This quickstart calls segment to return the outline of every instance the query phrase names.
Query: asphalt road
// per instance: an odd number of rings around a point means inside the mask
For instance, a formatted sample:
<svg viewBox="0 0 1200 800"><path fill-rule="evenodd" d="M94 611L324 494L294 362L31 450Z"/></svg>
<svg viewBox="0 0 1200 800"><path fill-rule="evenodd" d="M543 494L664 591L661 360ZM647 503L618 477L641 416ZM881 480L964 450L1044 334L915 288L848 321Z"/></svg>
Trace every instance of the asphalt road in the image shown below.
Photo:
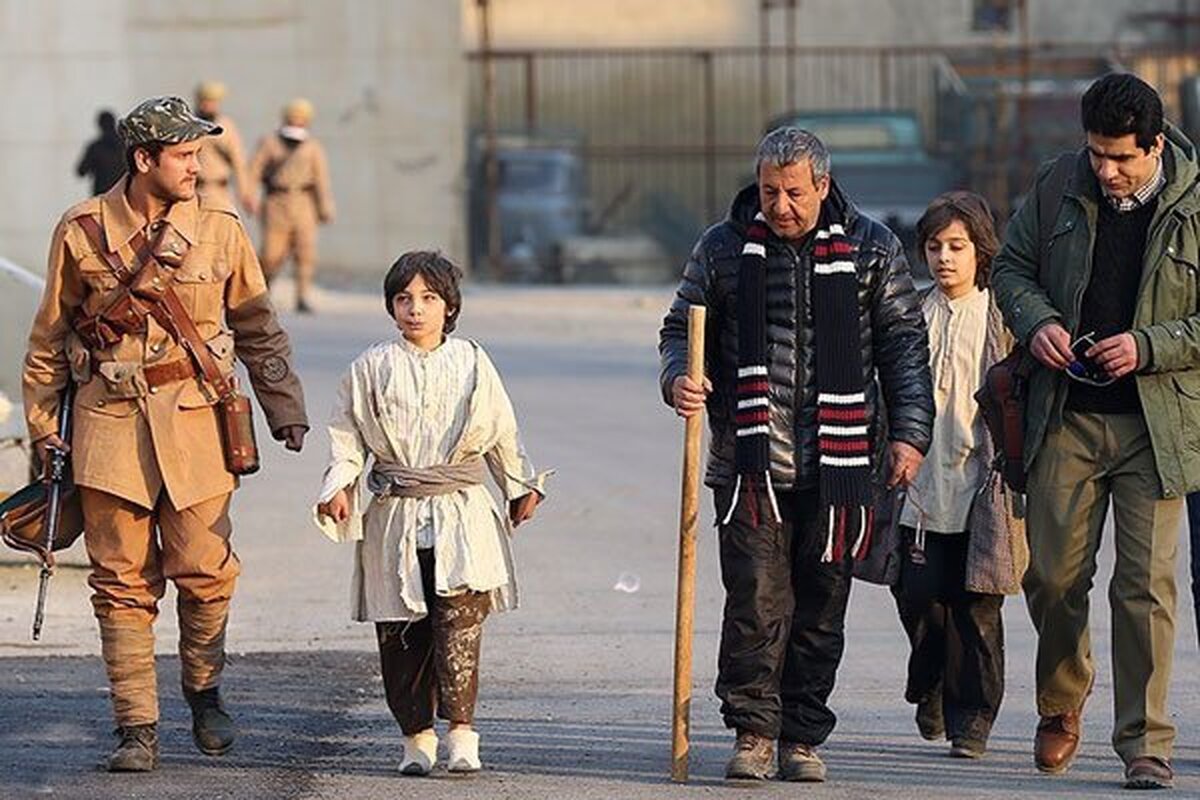
<svg viewBox="0 0 1200 800"><path fill-rule="evenodd" d="M95 768L111 746L109 708L83 568L63 568L54 579L44 642L28 641L36 572L17 558L0 564L0 798L350 798L626 798L723 797L906 798L1119 797L1120 766L1108 743L1112 719L1107 599L1111 551L1106 549L1093 600L1094 644L1101 673L1086 716L1082 755L1067 776L1042 777L1031 767L1033 634L1020 597L1006 603L1008 690L986 759L975 763L950 760L945 745L921 741L901 696L907 647L887 591L856 584L849 613L847 649L833 703L841 722L824 749L831 781L819 787L768 783L748 791L719 780L733 737L722 728L712 692L721 599L708 498L700 537L691 784L677 787L667 781L676 534L681 426L657 398L656 330L669 290L485 289L467 292L461 332L482 340L504 375L522 423L527 447L538 466L558 468L550 500L516 539L523 608L487 622L478 718L485 770L473 778L404 779L396 773L400 736L384 705L370 628L348 621L350 549L326 542L307 519L325 459L326 438L317 429L301 455L287 454L260 431L265 471L247 480L235 499L235 539L244 567L233 614L225 692L243 735L229 755L210 760L193 749L178 684L172 597L165 599L159 629L163 764L151 776L111 776ZM378 297L327 293L318 316L286 316L315 424L325 418L340 371L368 344L393 334ZM1200 662L1186 584L1182 583L1172 710L1178 728L1176 796L1200 797Z"/></svg>

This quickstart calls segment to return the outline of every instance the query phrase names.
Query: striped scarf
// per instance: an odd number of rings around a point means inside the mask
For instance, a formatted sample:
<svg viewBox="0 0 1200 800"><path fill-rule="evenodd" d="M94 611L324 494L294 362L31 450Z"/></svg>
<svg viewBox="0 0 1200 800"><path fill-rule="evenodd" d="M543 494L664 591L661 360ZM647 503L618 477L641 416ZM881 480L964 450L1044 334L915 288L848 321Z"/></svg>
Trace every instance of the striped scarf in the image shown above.
<svg viewBox="0 0 1200 800"><path fill-rule="evenodd" d="M854 535L852 551L856 558L865 558L870 545L872 484L871 443L864 390L857 275L854 260L855 246L847 239L841 219L825 202L813 245L812 310L815 330L818 403L819 488L822 504L828 508L828 529L822 562L840 561L846 554L852 526ZM738 355L735 465L737 474L732 501L722 524L729 524L741 496L748 496L752 524L758 525L758 493L760 480L777 524L782 521L771 480L769 457L769 384L766 360L766 247L770 232L760 211L746 230L738 276Z"/></svg>

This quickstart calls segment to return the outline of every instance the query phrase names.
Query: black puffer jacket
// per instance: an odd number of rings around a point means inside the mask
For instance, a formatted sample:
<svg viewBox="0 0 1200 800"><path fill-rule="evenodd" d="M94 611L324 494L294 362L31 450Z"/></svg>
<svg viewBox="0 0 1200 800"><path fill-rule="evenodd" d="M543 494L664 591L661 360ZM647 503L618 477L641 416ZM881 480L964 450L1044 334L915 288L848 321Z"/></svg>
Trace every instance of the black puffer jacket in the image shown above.
<svg viewBox="0 0 1200 800"><path fill-rule="evenodd" d="M901 244L887 227L857 212L834 183L825 202L835 204L856 247L864 375L871 435L877 447L873 463L880 470L887 440L905 441L924 453L929 449L934 414L927 335L919 300ZM749 186L737 195L728 218L704 232L687 263L677 293L660 332L661 390L669 405L673 380L686 372L687 309L694 303L708 308L706 339L706 372L714 386L707 404L711 433L706 484L715 488L734 481L737 344L737 279L745 228L759 209L757 187ZM770 451L772 481L779 489L815 487L818 466L814 332L810 303L811 239L798 250L772 235L767 247L767 359L770 382ZM886 418L881 419L880 408L887 408Z"/></svg>

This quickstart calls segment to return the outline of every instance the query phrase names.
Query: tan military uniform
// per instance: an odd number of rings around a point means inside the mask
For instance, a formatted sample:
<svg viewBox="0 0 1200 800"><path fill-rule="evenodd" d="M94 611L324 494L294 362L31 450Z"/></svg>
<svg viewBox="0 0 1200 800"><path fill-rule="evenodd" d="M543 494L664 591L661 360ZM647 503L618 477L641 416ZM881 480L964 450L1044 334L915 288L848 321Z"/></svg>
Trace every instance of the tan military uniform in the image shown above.
<svg viewBox="0 0 1200 800"><path fill-rule="evenodd" d="M249 168L249 180L256 185L261 183L265 196L262 208L263 239L261 256L263 271L269 281L276 275L289 255L296 261L297 295L302 301L306 297L316 265L316 236L318 224L332 221L335 212L325 155L320 143L310 137L291 148L279 135L271 135L262 140Z"/></svg>
<svg viewBox="0 0 1200 800"><path fill-rule="evenodd" d="M250 192L252 184L248 182L243 145L237 128L232 120L224 114L218 114L214 122L223 129L222 133L207 138L201 152L198 191L214 199L214 205L223 205L231 208L236 206L230 184L235 181L238 191L245 194Z"/></svg>
<svg viewBox="0 0 1200 800"><path fill-rule="evenodd" d="M218 684L224 657L224 630L239 563L230 545L229 499L237 479L225 469L212 388L195 375L186 351L150 316L143 333L127 334L112 346L89 349L73 327L105 308L119 292L119 282L78 221L85 215L97 216L107 244L127 266L137 263L132 245L139 230L153 243L160 262L172 268L176 291L224 373L233 373L235 354L245 365L271 431L277 434L286 426L307 426L301 386L290 365L290 345L275 316L252 246L232 207L210 195L172 205L163 219L148 225L125 200L126 177L105 194L77 205L65 213L53 235L44 295L30 334L24 374L24 396L29 433L34 440L55 432L59 392L72 375L77 384L71 452L75 481L82 489L86 542L92 565L91 584L118 725L135 725L157 720L152 623L169 577L179 591L180 647L184 688L198 691Z"/></svg>

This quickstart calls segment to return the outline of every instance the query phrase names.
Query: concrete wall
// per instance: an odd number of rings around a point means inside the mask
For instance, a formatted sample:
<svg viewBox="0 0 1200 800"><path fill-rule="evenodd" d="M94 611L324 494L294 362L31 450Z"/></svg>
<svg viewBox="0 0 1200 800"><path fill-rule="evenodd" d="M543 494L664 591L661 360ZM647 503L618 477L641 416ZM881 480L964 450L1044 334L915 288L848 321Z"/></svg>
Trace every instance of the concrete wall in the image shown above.
<svg viewBox="0 0 1200 800"><path fill-rule="evenodd" d="M633 47L757 45L759 37L759 0L530 0L491 0L494 42L499 47ZM798 45L845 44L950 44L993 40L997 35L971 32L973 0L800 0L796 36ZM1179 11L1179 0L1029 0L1032 34L1037 40L1065 42L1109 42L1116 38L1137 39L1145 33L1121 22L1128 12ZM476 0L460 0L463 8L463 34L467 47L476 48L478 39ZM772 11L774 44L784 43L784 11ZM1012 33L1000 39L1014 40L1017 34L1015 19Z"/></svg>
<svg viewBox="0 0 1200 800"><path fill-rule="evenodd" d="M276 125L282 104L297 94L310 98L318 109L313 131L327 146L338 209L337 223L321 231L321 264L329 270L378 274L405 247L437 247L460 259L464 252L462 174L466 74L461 55L461 13L458 3L426 0L210 0L201 3L158 0L0 0L0 86L6 107L0 118L0 184L9 190L0 198L0 254L41 272L50 231L62 209L89 193L89 183L74 177L74 165L85 142L95 134L94 115L105 106L121 114L146 95L172 93L188 96L199 79L221 79L229 88L226 107L250 145Z"/></svg>

